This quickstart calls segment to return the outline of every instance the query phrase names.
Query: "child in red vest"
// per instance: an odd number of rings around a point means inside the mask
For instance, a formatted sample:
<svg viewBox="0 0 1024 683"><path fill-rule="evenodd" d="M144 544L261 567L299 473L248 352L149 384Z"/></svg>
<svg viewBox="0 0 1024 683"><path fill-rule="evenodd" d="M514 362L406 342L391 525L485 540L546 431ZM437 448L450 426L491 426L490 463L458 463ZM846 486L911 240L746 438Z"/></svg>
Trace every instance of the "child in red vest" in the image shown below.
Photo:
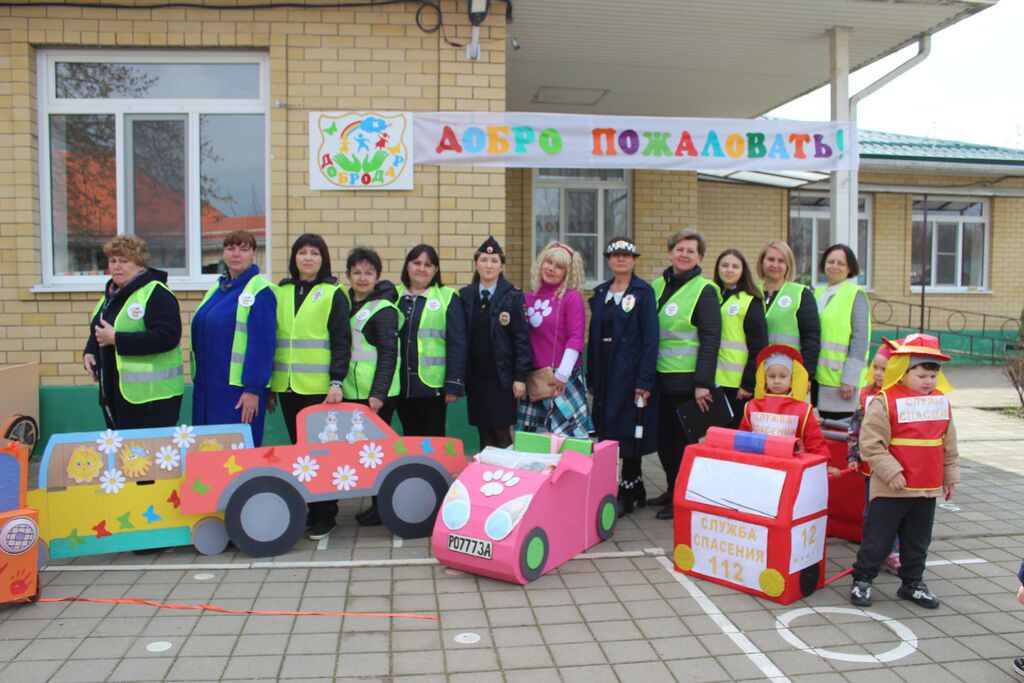
<svg viewBox="0 0 1024 683"><path fill-rule="evenodd" d="M858 471L866 477L866 499L864 513L866 519L870 504L870 467L861 461L859 444L860 430L867 405L878 396L882 389L885 371L892 353L893 345L883 337L883 342L873 359L871 367L873 379L873 383L861 388L858 405L850 421L848 432L848 465L854 472ZM897 574L900 566L897 538L883 564L883 569L893 574ZM898 344L903 340L897 340L894 344Z"/></svg>
<svg viewBox="0 0 1024 683"><path fill-rule="evenodd" d="M808 375L799 352L791 347L780 344L773 344L764 348L757 356L757 371L754 398L746 404L739 429L766 434L796 437L802 440L805 451L828 456L828 448L812 408L806 401L808 382Z"/></svg>
<svg viewBox="0 0 1024 683"><path fill-rule="evenodd" d="M958 454L955 429L946 393L951 389L941 372L941 363L951 359L940 351L938 340L931 335L913 334L905 338L893 351L886 370L879 398L868 403L860 434L860 456L871 468L871 502L864 528L864 537L854 564L850 603L864 607L872 605L872 584L897 535L900 539L901 583L897 596L927 608L937 608L940 602L923 581L927 550L930 544L936 501L940 494L950 501L959 478Z"/></svg>

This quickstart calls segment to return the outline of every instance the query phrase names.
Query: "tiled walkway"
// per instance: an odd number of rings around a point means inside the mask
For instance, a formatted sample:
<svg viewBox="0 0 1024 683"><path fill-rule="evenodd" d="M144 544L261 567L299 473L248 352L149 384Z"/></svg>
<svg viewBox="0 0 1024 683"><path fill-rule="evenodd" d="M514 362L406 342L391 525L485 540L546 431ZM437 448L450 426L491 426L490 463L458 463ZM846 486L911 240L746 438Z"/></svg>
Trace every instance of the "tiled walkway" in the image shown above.
<svg viewBox="0 0 1024 683"><path fill-rule="evenodd" d="M397 542L381 528L363 529L348 523L357 507L343 504L339 528L324 548L303 540L292 553L262 563L237 553L205 558L183 549L145 555L128 554L78 559L72 565L132 568L126 571L71 571L53 567L43 574L46 596L128 597L188 604L210 603L229 609L406 612L437 616L437 621L356 617L230 615L127 605L56 603L0 607L0 681L293 680L468 681L702 681L751 680L914 682L1014 680L1008 660L1024 651L1024 608L1015 602L1016 571L1024 552L1024 423L979 407L1013 404L1017 397L993 369L954 369L955 403L963 457L963 482L953 503L938 512L927 580L944 604L933 612L893 599L899 580L883 573L876 584L875 619L848 610L849 579L843 579L792 605L782 606L667 570L673 530L645 508L621 520L613 538L590 551L611 557L576 559L524 588L447 570L431 563L427 540ZM835 539L828 544L829 575L850 566L857 546ZM776 618L808 606L816 611L791 619L791 635L827 656L796 648L781 635ZM917 640L907 655L879 664L901 643L900 624ZM654 459L645 468L654 494L664 486ZM383 566L337 566L381 560Z"/></svg>

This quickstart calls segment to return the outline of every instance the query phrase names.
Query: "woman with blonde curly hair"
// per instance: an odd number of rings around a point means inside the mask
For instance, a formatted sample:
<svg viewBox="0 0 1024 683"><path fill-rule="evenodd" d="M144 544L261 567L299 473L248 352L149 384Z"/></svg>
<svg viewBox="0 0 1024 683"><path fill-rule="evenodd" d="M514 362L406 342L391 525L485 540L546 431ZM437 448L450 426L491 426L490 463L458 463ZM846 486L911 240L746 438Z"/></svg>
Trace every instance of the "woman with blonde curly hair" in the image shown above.
<svg viewBox="0 0 1024 683"><path fill-rule="evenodd" d="M539 253L532 270L532 291L525 294L525 301L534 370L528 376L527 397L520 401L516 429L523 431L541 431L565 436L586 437L593 429L588 409L586 383L581 361L585 338L586 316L581 290L585 283L585 275L581 256L569 246L552 241Z"/></svg>

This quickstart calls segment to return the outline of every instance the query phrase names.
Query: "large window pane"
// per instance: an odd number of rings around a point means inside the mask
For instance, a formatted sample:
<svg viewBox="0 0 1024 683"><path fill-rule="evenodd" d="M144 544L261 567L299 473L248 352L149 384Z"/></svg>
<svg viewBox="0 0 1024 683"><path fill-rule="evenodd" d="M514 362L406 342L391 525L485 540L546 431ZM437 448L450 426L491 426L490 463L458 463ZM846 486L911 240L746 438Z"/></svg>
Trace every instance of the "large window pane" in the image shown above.
<svg viewBox="0 0 1024 683"><path fill-rule="evenodd" d="M218 99L259 98L259 65L255 63L211 63L203 64L71 62L57 62L56 67L56 97L64 99L105 99L114 98L147 99L161 98Z"/></svg>
<svg viewBox="0 0 1024 683"><path fill-rule="evenodd" d="M957 285L957 236L959 223L939 222L936 227L937 233L936 238L937 242L936 255L936 276L933 284L942 285Z"/></svg>
<svg viewBox="0 0 1024 683"><path fill-rule="evenodd" d="M560 190L556 188L536 188L534 195L534 258L549 242L560 240Z"/></svg>
<svg viewBox="0 0 1024 683"><path fill-rule="evenodd" d="M866 267L870 260L870 246L868 230L868 219L858 219L857 247L857 256L860 267L860 273L858 277L858 283L862 285L867 285L867 269Z"/></svg>
<svg viewBox="0 0 1024 683"><path fill-rule="evenodd" d="M127 118L129 186L127 215L131 219L126 231L136 234L147 242L151 265L161 269L184 272L187 266L186 255L186 120L184 116L167 117L141 116Z"/></svg>
<svg viewBox="0 0 1024 683"><path fill-rule="evenodd" d="M817 280L816 284L825 284L828 280L824 273L820 270L819 265L826 249L831 246L830 239L831 220L827 217L820 217L816 219L816 245L813 268L817 274Z"/></svg>
<svg viewBox="0 0 1024 683"><path fill-rule="evenodd" d="M260 248L265 245L266 225L265 190L264 119L262 115L204 115L200 117L200 180L202 273L222 272L221 261L223 238L234 230L246 230L254 235Z"/></svg>
<svg viewBox="0 0 1024 683"><path fill-rule="evenodd" d="M629 231L629 212L628 191L624 189L609 189L604 191L604 209L605 239L609 241L612 237L627 235Z"/></svg>
<svg viewBox="0 0 1024 683"><path fill-rule="evenodd" d="M50 130L50 172L52 207L51 214L53 253L53 270L55 275L80 275L101 274L108 264L101 247L117 233L117 195L115 161L115 121L113 115L54 115L49 118Z"/></svg>
<svg viewBox="0 0 1024 683"><path fill-rule="evenodd" d="M567 224L565 239L568 244L581 252L588 280L597 278L598 266L596 259L596 241L598 229L597 216L597 190L566 190Z"/></svg>
<svg viewBox="0 0 1024 683"><path fill-rule="evenodd" d="M796 262L796 280L804 284L810 284L811 276L811 256L813 248L813 219L806 217L790 217L788 241L794 253Z"/></svg>
<svg viewBox="0 0 1024 683"><path fill-rule="evenodd" d="M961 277L961 286L980 288L984 286L984 252L985 248L984 239L985 233L984 224L976 223L965 223L962 240L963 254Z"/></svg>
<svg viewBox="0 0 1024 683"><path fill-rule="evenodd" d="M598 248L596 236L576 235L567 235L565 242L571 248L579 252L584 264L585 273L587 281L597 279L599 275L598 266Z"/></svg>
<svg viewBox="0 0 1024 683"><path fill-rule="evenodd" d="M920 221L914 221L912 227L912 264L911 281L912 285L931 284L932 237L931 222L926 225Z"/></svg>

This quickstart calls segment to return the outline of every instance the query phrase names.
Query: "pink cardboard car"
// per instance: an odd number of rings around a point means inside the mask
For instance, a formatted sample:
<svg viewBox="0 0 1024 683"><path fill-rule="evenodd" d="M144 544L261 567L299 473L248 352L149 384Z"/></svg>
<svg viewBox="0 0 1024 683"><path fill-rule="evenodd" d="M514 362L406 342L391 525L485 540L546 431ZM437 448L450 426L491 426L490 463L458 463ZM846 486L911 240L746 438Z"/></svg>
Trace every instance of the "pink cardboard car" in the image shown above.
<svg viewBox="0 0 1024 683"><path fill-rule="evenodd" d="M525 585L612 535L618 517L616 501L618 442L605 440L594 445L591 441L517 432L513 449L486 448L458 477L446 495L433 530L432 543L435 556L444 565L467 572Z"/></svg>

